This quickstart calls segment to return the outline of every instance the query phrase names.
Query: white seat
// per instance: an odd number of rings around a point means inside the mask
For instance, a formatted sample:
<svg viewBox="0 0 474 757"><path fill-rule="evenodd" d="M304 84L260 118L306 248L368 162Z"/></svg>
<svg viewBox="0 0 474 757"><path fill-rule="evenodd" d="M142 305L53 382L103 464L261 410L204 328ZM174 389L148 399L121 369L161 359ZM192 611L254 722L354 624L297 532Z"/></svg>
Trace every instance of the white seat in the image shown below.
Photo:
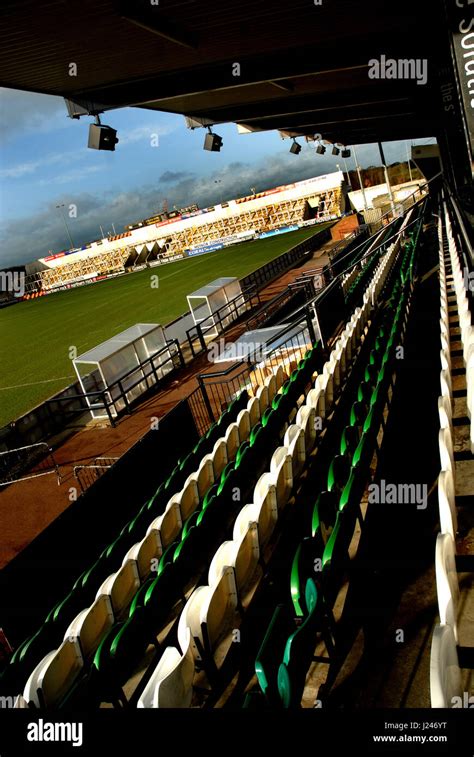
<svg viewBox="0 0 474 757"><path fill-rule="evenodd" d="M295 421L297 425L303 428L305 439L306 456L309 456L315 445L317 433L316 424L317 416L314 408L307 405L302 405L298 410Z"/></svg>
<svg viewBox="0 0 474 757"><path fill-rule="evenodd" d="M182 648L187 626L191 631L191 645L195 659L201 659L203 650L212 653L217 643L228 627L228 623L233 620L237 602L237 595L235 583L234 572L233 568L224 568L218 582L213 586L202 586L197 588L191 596L183 609L178 626L178 639Z"/></svg>
<svg viewBox="0 0 474 757"><path fill-rule="evenodd" d="M440 384L441 396L447 397L452 403L452 387L451 376L450 371L446 370L440 370Z"/></svg>
<svg viewBox="0 0 474 757"><path fill-rule="evenodd" d="M283 368L281 364L279 364L275 372L276 389L277 393L285 381L285 376Z"/></svg>
<svg viewBox="0 0 474 757"><path fill-rule="evenodd" d="M96 598L98 598L102 595L109 595L113 612L116 619L120 618L128 608L140 584L137 565L135 561L129 559L117 572L110 575L102 584L97 593Z"/></svg>
<svg viewBox="0 0 474 757"><path fill-rule="evenodd" d="M253 397L249 399L247 404L247 408L249 412L251 429L259 421L261 416L260 407L260 401L258 397Z"/></svg>
<svg viewBox="0 0 474 757"><path fill-rule="evenodd" d="M277 384L275 375L272 373L266 378L264 383L268 390L268 404L271 403L277 391Z"/></svg>
<svg viewBox="0 0 474 757"><path fill-rule="evenodd" d="M245 530L238 539L224 542L217 551L211 563L208 576L208 581L210 586L216 585L226 567L234 568L234 577L238 595L245 588L254 574L260 556L258 531L257 522L248 522Z"/></svg>
<svg viewBox="0 0 474 757"><path fill-rule="evenodd" d="M144 538L129 549L125 556L122 564L124 564L129 560L134 560L137 564L138 571L141 583L150 575L153 563L152 561L160 557L163 551L159 531L153 529L146 534Z"/></svg>
<svg viewBox="0 0 474 757"><path fill-rule="evenodd" d="M194 512L199 503L201 497L203 497L209 486L206 487L206 481L212 480L210 485L214 482L213 468L212 463L208 460L202 462L197 472L190 474L180 492L174 495L169 502L178 503L181 520L184 521ZM203 490L203 494L200 498L199 489Z"/></svg>
<svg viewBox="0 0 474 757"><path fill-rule="evenodd" d="M199 503L204 497L207 491L214 482L215 479L212 459L208 454L202 458L197 471L191 474L187 479L181 492L180 504L180 508L183 520L186 520L194 511Z"/></svg>
<svg viewBox="0 0 474 757"><path fill-rule="evenodd" d="M225 440L227 448L227 455L229 462L235 459L240 444L239 433L238 425L234 422L229 425L229 426L225 435Z"/></svg>
<svg viewBox="0 0 474 757"><path fill-rule="evenodd" d="M81 651L83 659L87 662L94 655L103 638L114 623L114 616L110 599L108 595L100 595L91 606L80 612L67 629L64 636L64 640L74 640L78 641Z"/></svg>
<svg viewBox="0 0 474 757"><path fill-rule="evenodd" d="M169 500L169 501L163 514L154 519L147 530L147 534L154 530L159 531L162 547L163 550L173 542L181 530L182 526L182 520L179 501L176 501L176 495Z"/></svg>
<svg viewBox="0 0 474 757"><path fill-rule="evenodd" d="M450 400L447 396L440 396L438 399L438 410L441 430L446 428L452 430L452 408Z"/></svg>
<svg viewBox="0 0 474 757"><path fill-rule="evenodd" d="M249 438L250 434L251 427L250 422L250 415L247 409L242 409L237 417L236 423L237 423L239 434L239 439L240 443L244 442Z"/></svg>
<svg viewBox="0 0 474 757"><path fill-rule="evenodd" d="M313 388L309 391L306 399L306 403L309 407L313 407L315 412L315 416L318 418L324 419L325 415L325 395L323 389L319 388Z"/></svg>
<svg viewBox="0 0 474 757"><path fill-rule="evenodd" d="M277 448L273 454L270 465L270 472L273 477L276 489L277 503L280 510L286 505L291 494L293 483L292 461L290 456L286 447L282 446Z"/></svg>
<svg viewBox="0 0 474 757"><path fill-rule="evenodd" d="M329 413L334 400L333 374L323 371L323 373L318 375L317 379L316 379L314 388L323 392L325 397L325 402L324 406L325 418Z"/></svg>
<svg viewBox="0 0 474 757"><path fill-rule="evenodd" d="M455 488L453 474L451 470L440 471L438 482L438 498L440 522L441 533L449 533L454 540L458 529L457 522L457 517L455 497Z"/></svg>
<svg viewBox="0 0 474 757"><path fill-rule="evenodd" d="M278 519L278 510L276 488L274 483L270 474L264 473L260 478L255 487L253 496L254 502L246 505L242 508L234 524L233 535L233 539L238 541L247 529L248 523L253 522L257 522L258 530L259 544L261 549L267 544L273 532L276 523Z"/></svg>
<svg viewBox="0 0 474 757"><path fill-rule="evenodd" d="M213 465L214 476L214 480L218 480L221 474L228 462L227 450L227 446L225 441L222 437L216 441L212 453L210 453Z"/></svg>
<svg viewBox="0 0 474 757"><path fill-rule="evenodd" d="M185 632L187 643L185 650L181 651L174 647L167 647L137 703L137 708L187 708L191 705L193 693L193 682L195 670L194 656L191 647L191 635L188 627Z"/></svg>
<svg viewBox="0 0 474 757"><path fill-rule="evenodd" d="M430 687L431 707L436 708L452 708L454 698L463 696L460 670L458 660L456 643L452 628L447 625L437 625L434 630L432 639L430 661Z"/></svg>
<svg viewBox="0 0 474 757"><path fill-rule="evenodd" d="M446 624L452 627L456 643L458 640L457 624L460 593L456 565L456 558L455 543L453 537L447 533L443 534L439 533L437 537L436 544L436 551L435 564L438 604L440 620L441 624Z"/></svg>
<svg viewBox="0 0 474 757"><path fill-rule="evenodd" d="M259 401L260 416L262 416L269 404L269 396L268 387L264 384L258 388L256 395Z"/></svg>
<svg viewBox="0 0 474 757"><path fill-rule="evenodd" d="M454 473L455 469L454 462L454 455L451 431L449 428L441 428L438 435L439 443L439 447L441 466L441 470L450 470Z"/></svg>
<svg viewBox="0 0 474 757"><path fill-rule="evenodd" d="M23 694L25 700L38 708L51 707L57 705L75 682L83 669L83 660L78 641L74 640L64 640L58 649L51 651L37 665L27 680Z"/></svg>
<svg viewBox="0 0 474 757"><path fill-rule="evenodd" d="M292 464L293 474L295 478L299 477L304 467L306 456L306 447L304 430L298 424L292 424L287 428L284 438L284 445L287 449L292 459Z"/></svg>

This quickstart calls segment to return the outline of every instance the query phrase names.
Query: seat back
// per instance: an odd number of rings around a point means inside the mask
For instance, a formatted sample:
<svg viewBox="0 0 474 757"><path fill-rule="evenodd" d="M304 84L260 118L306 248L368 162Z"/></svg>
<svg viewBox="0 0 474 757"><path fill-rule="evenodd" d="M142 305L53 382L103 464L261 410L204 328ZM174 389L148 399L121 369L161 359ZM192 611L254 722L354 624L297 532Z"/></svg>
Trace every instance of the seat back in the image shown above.
<svg viewBox="0 0 474 757"><path fill-rule="evenodd" d="M440 471L438 482L438 497L441 533L449 533L454 540L458 529L457 522L457 517L455 495L455 489L453 473L451 470Z"/></svg>
<svg viewBox="0 0 474 757"><path fill-rule="evenodd" d="M140 585L140 581L136 561L129 560L115 573L109 576L98 591L97 598L104 594L110 597L113 613L116 618L120 617L128 607Z"/></svg>
<svg viewBox="0 0 474 757"><path fill-rule="evenodd" d="M229 623L233 621L235 610L237 606L237 596L234 572L233 568L229 567L225 567L217 584L211 588L206 600L201 606L200 617L200 624L206 628L206 641L208 650L212 653L216 645L229 626Z"/></svg>
<svg viewBox="0 0 474 757"><path fill-rule="evenodd" d="M225 435L225 439L227 448L227 456L229 461L234 460L240 443L239 436L239 430L238 426L235 422L230 424Z"/></svg>
<svg viewBox="0 0 474 757"><path fill-rule="evenodd" d="M444 534L438 534L436 542L435 563L438 604L440 620L441 624L446 624L452 626L456 642L458 638L457 627L458 610L460 593L456 567L455 544L453 538L449 533Z"/></svg>
<svg viewBox="0 0 474 757"><path fill-rule="evenodd" d="M43 704L46 708L53 707L58 704L70 689L77 679L83 668L83 661L79 645L77 640L65 640L43 668L38 679L38 688L41 693L39 697Z"/></svg>
<svg viewBox="0 0 474 757"><path fill-rule="evenodd" d="M150 707L155 708L188 708L191 704L193 693L192 687L195 669L194 657L191 646L191 634L187 627L183 640L185 648L182 652L174 647L167 647L164 652L154 672L140 698L137 705L140 708Z"/></svg>
<svg viewBox="0 0 474 757"><path fill-rule="evenodd" d="M283 508L286 504L291 494L293 483L293 475L291 458L286 447L282 446L277 448L273 454L270 465L270 469L276 489L277 503L279 509Z"/></svg>
<svg viewBox="0 0 474 757"><path fill-rule="evenodd" d="M462 701L462 685L455 638L452 627L440 624L435 627L432 639L430 661L430 687L431 707L436 708L447 708L452 707L454 698L459 697Z"/></svg>
<svg viewBox="0 0 474 757"><path fill-rule="evenodd" d="M161 556L162 552L162 546L159 531L153 529L147 533L143 539L132 547L126 554L122 564L124 564L129 560L135 560L136 562L141 583L150 575L152 569L153 561Z"/></svg>
<svg viewBox="0 0 474 757"><path fill-rule="evenodd" d="M214 476L214 480L218 480L223 470L228 462L227 445L224 439L218 439L215 444L211 454L211 457L213 465Z"/></svg>
<svg viewBox="0 0 474 757"><path fill-rule="evenodd" d="M288 449L288 453L291 457L292 461L292 467L295 478L299 476L304 467L306 456L305 434L303 429L296 424L293 424L288 427L284 437L284 446Z"/></svg>
<svg viewBox="0 0 474 757"><path fill-rule="evenodd" d="M109 595L101 595L95 600L91 606L79 614L75 620L69 626L64 636L64 640L78 640L84 662L89 661L94 654L102 640L114 623L114 616Z"/></svg>
<svg viewBox="0 0 474 757"><path fill-rule="evenodd" d="M241 443L249 438L250 434L251 425L250 418L250 414L247 409L242 409L239 414L236 422L238 427L239 435L239 443Z"/></svg>
<svg viewBox="0 0 474 757"><path fill-rule="evenodd" d="M258 527L256 522L250 522L246 531L239 542L234 542L235 546L235 551L233 563L235 574L235 580L237 591L239 594L245 589L252 578L255 572L260 557Z"/></svg>

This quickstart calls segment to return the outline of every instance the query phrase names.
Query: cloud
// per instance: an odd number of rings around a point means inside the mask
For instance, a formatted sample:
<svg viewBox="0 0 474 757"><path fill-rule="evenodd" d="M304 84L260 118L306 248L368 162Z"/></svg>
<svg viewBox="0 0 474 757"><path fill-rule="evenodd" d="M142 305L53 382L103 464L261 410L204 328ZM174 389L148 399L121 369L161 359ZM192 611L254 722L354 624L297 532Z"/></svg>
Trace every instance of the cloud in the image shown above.
<svg viewBox="0 0 474 757"><path fill-rule="evenodd" d="M4 141L15 139L21 134L33 132L49 132L61 128L66 128L72 125L73 121L67 117L67 111L63 98L59 97L27 92L4 88L0 88L0 138Z"/></svg>
<svg viewBox="0 0 474 757"><path fill-rule="evenodd" d="M97 165L91 165L75 169L48 179L44 179L37 182L42 186L51 184L53 181L57 184L64 184L79 181L91 174L103 170L101 166Z"/></svg>
<svg viewBox="0 0 474 757"><path fill-rule="evenodd" d="M34 173L39 169L60 163L68 163L74 160L80 159L81 155L77 152L70 151L63 153L52 153L36 160L17 164L0 170L0 178L7 179L12 179L21 178L26 175Z"/></svg>
<svg viewBox="0 0 474 757"><path fill-rule="evenodd" d="M175 172L167 170L159 177L159 181L163 183L174 183L185 178L192 176L192 172L184 171L175 171Z"/></svg>
<svg viewBox="0 0 474 757"><path fill-rule="evenodd" d="M132 187L126 191L87 192L58 195L39 212L29 217L4 223L0 230L0 267L32 261L47 254L49 250L57 251L65 248L68 244L63 224L55 206L63 202L67 204L74 203L77 207L77 217L68 222L75 245L81 245L100 236L99 225L103 226L106 233L114 223L118 234L126 224L138 221L160 211L165 197L170 208L174 206L183 207L195 202L201 207L211 206L218 202L249 194L251 187L255 187L257 192L280 185L335 171L338 160L332 157L315 155L314 147L303 145L303 151L297 156L281 151L259 163L249 164L240 161L228 163L207 176L198 176L179 171L164 174L174 174L174 184L165 181L161 196L155 185ZM381 163L376 146L362 146L357 148L358 162L364 166ZM384 145L387 162L406 159L406 151L404 143ZM72 181L72 171L62 175L63 183ZM347 162L350 170L354 168L353 155ZM77 170L86 175L91 167ZM186 175L176 181L178 174Z"/></svg>
<svg viewBox="0 0 474 757"><path fill-rule="evenodd" d="M141 125L128 130L122 130L118 132L119 142L119 146L122 146L142 141L145 141L159 147L159 137L168 135L177 129L177 125L170 122L160 125L155 122Z"/></svg>

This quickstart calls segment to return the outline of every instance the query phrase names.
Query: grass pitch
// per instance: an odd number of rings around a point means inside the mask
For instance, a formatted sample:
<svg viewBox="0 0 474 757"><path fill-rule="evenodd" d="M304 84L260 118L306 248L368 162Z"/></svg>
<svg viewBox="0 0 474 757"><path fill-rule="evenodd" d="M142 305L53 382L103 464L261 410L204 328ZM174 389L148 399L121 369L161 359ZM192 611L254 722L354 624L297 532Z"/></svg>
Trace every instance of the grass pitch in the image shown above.
<svg viewBox="0 0 474 757"><path fill-rule="evenodd" d="M74 381L76 377L70 357L70 348L75 346L78 355L138 322L160 323L165 325L188 310L186 295L220 276L242 277L316 233L313 227L249 242L222 250L97 283L23 302L0 311L0 427L20 416ZM151 275L159 275L159 289L151 288ZM316 231L321 232L329 224L322 224Z"/></svg>

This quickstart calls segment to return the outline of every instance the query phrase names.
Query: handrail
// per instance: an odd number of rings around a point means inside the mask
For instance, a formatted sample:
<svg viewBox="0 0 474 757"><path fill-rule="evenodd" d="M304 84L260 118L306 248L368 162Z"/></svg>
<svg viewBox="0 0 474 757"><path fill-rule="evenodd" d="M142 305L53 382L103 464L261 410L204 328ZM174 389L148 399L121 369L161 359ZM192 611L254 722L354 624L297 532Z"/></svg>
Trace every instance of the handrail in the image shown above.
<svg viewBox="0 0 474 757"><path fill-rule="evenodd" d="M457 201L449 187L448 188L448 199L456 217L458 228L463 240L466 250L469 254L471 266L474 267L474 253L469 236L464 223Z"/></svg>

